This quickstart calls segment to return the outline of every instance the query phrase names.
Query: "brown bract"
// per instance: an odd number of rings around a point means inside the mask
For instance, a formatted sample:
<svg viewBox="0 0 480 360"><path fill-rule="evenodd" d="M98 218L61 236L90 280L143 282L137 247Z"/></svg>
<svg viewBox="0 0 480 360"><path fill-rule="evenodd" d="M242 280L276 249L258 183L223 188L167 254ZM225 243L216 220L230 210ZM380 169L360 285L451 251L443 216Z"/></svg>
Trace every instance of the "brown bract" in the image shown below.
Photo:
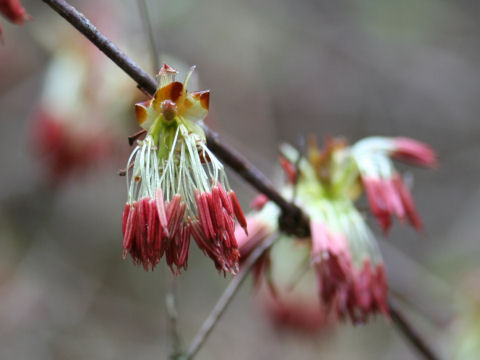
<svg viewBox="0 0 480 360"><path fill-rule="evenodd" d="M207 115L209 107L209 90L192 92L188 92L186 87L187 83L184 84L178 81L174 81L176 72L173 68L166 64L164 64L158 75L160 82L159 86L152 99L142 102L136 104L135 109L138 123L141 126L148 129L161 114L168 121L172 120L177 116L193 121L198 121L202 119Z"/></svg>

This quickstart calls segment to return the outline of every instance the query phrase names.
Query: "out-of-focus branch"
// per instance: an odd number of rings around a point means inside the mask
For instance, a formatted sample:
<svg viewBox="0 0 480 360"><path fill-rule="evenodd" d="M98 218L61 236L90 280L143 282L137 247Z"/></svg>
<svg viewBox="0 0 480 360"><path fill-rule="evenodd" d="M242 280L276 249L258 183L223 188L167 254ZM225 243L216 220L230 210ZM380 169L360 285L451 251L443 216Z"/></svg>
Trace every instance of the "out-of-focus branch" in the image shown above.
<svg viewBox="0 0 480 360"><path fill-rule="evenodd" d="M204 126L208 147L222 160L254 187L268 197L280 207L282 211L280 222L282 230L300 237L310 234L308 217L300 208L284 199L275 189L270 181L257 169L240 154L221 142L218 135ZM64 0L42 0L64 18L129 75L137 83L139 88L151 95L155 93L157 85L154 79L125 54L107 38L82 14ZM403 333L413 346L419 350L427 359L438 359L428 347L419 335L402 315L393 307L392 312L392 319L399 330Z"/></svg>
<svg viewBox="0 0 480 360"><path fill-rule="evenodd" d="M259 259L273 244L277 239L279 235L275 234L263 242L250 254L243 265L241 270L231 281L223 293L191 343L190 347L186 356L186 360L191 360L195 356L202 346L230 303L236 293L246 278L253 266Z"/></svg>
<svg viewBox="0 0 480 360"><path fill-rule="evenodd" d="M165 270L167 286L166 287L167 289L165 297L165 302L168 321L167 325L168 329L169 338L172 342L171 347L171 352L169 358L174 359L180 358L181 354L181 339L180 335L178 331L177 320L178 316L176 303L177 305L176 296L177 293L176 288L176 280L175 275L172 275L169 268L166 267Z"/></svg>
<svg viewBox="0 0 480 360"><path fill-rule="evenodd" d="M414 346L417 350L425 359L430 360L439 360L439 358L431 349L423 339L412 326L407 320L405 316L401 313L399 309L389 301L390 315L393 322L399 331L403 334L410 344Z"/></svg>
<svg viewBox="0 0 480 360"><path fill-rule="evenodd" d="M151 60L153 71L155 72L159 71L160 67L159 60L159 54L156 42L155 41L153 27L150 18L147 4L147 0L137 0L138 5L141 18L148 41L150 50Z"/></svg>

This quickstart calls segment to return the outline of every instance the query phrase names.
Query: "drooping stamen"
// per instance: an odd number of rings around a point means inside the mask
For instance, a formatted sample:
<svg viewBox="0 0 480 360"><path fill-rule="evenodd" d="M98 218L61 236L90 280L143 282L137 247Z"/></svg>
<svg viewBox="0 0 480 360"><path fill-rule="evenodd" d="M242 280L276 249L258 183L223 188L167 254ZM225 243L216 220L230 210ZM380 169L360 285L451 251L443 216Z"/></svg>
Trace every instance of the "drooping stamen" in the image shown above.
<svg viewBox="0 0 480 360"><path fill-rule="evenodd" d="M223 209L220 191L217 187L212 188L211 200L210 204L212 205L211 208L213 215L216 224L217 232L223 232L225 229L225 225L223 213Z"/></svg>
<svg viewBox="0 0 480 360"><path fill-rule="evenodd" d="M189 225L184 225L181 231L181 244L178 255L178 266L183 267L186 269L187 265L189 248L190 243L191 231L191 226Z"/></svg>
<svg viewBox="0 0 480 360"><path fill-rule="evenodd" d="M418 231L422 231L423 227L423 223L417 210L412 196L409 190L405 185L400 175L396 174L393 178L393 182L394 186L397 190L400 197L403 205L405 209L406 214L410 222L414 228Z"/></svg>
<svg viewBox="0 0 480 360"><path fill-rule="evenodd" d="M157 188L156 190L155 197L160 225L164 235L167 237L169 237L168 225L164 199L163 194L163 192L161 188Z"/></svg>
<svg viewBox="0 0 480 360"><path fill-rule="evenodd" d="M124 209L122 217L122 234L125 235L126 228L128 216L130 211L130 204L126 203Z"/></svg>
<svg viewBox="0 0 480 360"><path fill-rule="evenodd" d="M227 214L226 210L223 210L223 218L226 225L226 230L228 235L227 238L229 242L227 247L236 249L239 247L238 246L235 235L235 223L231 216Z"/></svg>
<svg viewBox="0 0 480 360"><path fill-rule="evenodd" d="M170 235L169 237L171 240L174 236L175 231L176 233L178 222L178 213L180 210L181 196L182 195L176 194L168 206L167 213L167 224Z"/></svg>
<svg viewBox="0 0 480 360"><path fill-rule="evenodd" d="M233 214L234 216L234 211L232 201L230 197L228 195L224 188L219 181L217 186L220 192L220 194L223 206L227 211L228 214L232 216Z"/></svg>
<svg viewBox="0 0 480 360"><path fill-rule="evenodd" d="M126 229L124 234L123 249L124 249L123 258L127 257L126 256L126 251L128 251L131 249L133 237L135 236L136 212L137 213L136 205L135 203L131 205L126 223Z"/></svg>
<svg viewBox="0 0 480 360"><path fill-rule="evenodd" d="M244 230L247 235L248 235L247 224L246 219L235 192L231 191L229 193L231 198L235 214L236 217L240 225Z"/></svg>
<svg viewBox="0 0 480 360"><path fill-rule="evenodd" d="M159 221L158 219L158 215L156 207L156 203L153 199L149 201L148 202L148 225L147 242L150 246L155 240Z"/></svg>

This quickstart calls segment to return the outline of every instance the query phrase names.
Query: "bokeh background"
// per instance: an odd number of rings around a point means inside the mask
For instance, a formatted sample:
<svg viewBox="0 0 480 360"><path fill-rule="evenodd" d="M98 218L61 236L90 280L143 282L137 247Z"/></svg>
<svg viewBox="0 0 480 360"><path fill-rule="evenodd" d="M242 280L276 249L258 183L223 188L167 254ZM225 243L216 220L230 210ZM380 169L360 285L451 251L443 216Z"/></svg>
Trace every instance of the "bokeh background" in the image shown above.
<svg viewBox="0 0 480 360"><path fill-rule="evenodd" d="M289 0L213 0L147 1L160 59L184 71L196 63L198 89L209 88L212 93L208 124L277 183L283 181L276 167L277 145L284 141L296 143L300 137L313 132L319 138L341 135L352 141L368 135L408 136L427 142L438 152L441 165L437 171L408 170L414 179L414 195L427 230L423 236L397 224L387 240L377 233L384 256L394 299L443 358L469 359L459 354L461 343L478 344L478 296L480 180L480 70L480 2L473 0L343 0L337 1ZM116 174L125 164L130 150L125 136L136 131L133 104L142 97L135 84L41 1L25 0L23 4L34 20L19 28L2 19L5 43L0 50L0 359L155 359L168 357L164 300L165 268L146 273L121 257L121 215L126 197L125 180ZM197 359L415 359L419 357L387 320L379 318L364 326L335 326L307 336L275 327L258 305L249 282L242 288ZM36 145L34 120L45 102L48 68L60 53L75 50L79 61L89 61L87 89L69 101L77 101L66 121L69 129L76 129L85 120L96 143L108 144L108 154L86 170L53 179ZM71 1L107 35L144 68L153 72L147 39L136 0ZM184 341L187 345L229 281L217 275L212 264L192 245L189 270L178 278L179 326ZM230 172L231 181L246 208L255 193L242 179ZM69 92L69 80L59 78L59 104Z"/></svg>

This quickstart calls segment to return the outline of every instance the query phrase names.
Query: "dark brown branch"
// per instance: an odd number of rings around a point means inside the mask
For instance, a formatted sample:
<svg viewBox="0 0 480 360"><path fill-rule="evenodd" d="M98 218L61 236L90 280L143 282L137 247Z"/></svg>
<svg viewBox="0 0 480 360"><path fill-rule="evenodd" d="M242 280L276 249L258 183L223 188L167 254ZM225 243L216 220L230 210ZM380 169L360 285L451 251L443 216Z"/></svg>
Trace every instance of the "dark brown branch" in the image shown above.
<svg viewBox="0 0 480 360"><path fill-rule="evenodd" d="M217 134L204 127L207 138L207 145L220 158L242 176L250 184L277 204L282 209L282 216L280 220L280 224L283 230L300 237L309 234L308 217L301 209L284 199L273 187L263 174L251 164L242 156L221 142ZM42 0L63 17L85 36L107 56L121 68L136 82L138 86L152 96L157 86L155 80L115 46L112 42L96 29L87 18L66 2L62 0ZM411 343L417 349L428 359L438 359L404 317L393 307L392 312L392 319L399 329Z"/></svg>

